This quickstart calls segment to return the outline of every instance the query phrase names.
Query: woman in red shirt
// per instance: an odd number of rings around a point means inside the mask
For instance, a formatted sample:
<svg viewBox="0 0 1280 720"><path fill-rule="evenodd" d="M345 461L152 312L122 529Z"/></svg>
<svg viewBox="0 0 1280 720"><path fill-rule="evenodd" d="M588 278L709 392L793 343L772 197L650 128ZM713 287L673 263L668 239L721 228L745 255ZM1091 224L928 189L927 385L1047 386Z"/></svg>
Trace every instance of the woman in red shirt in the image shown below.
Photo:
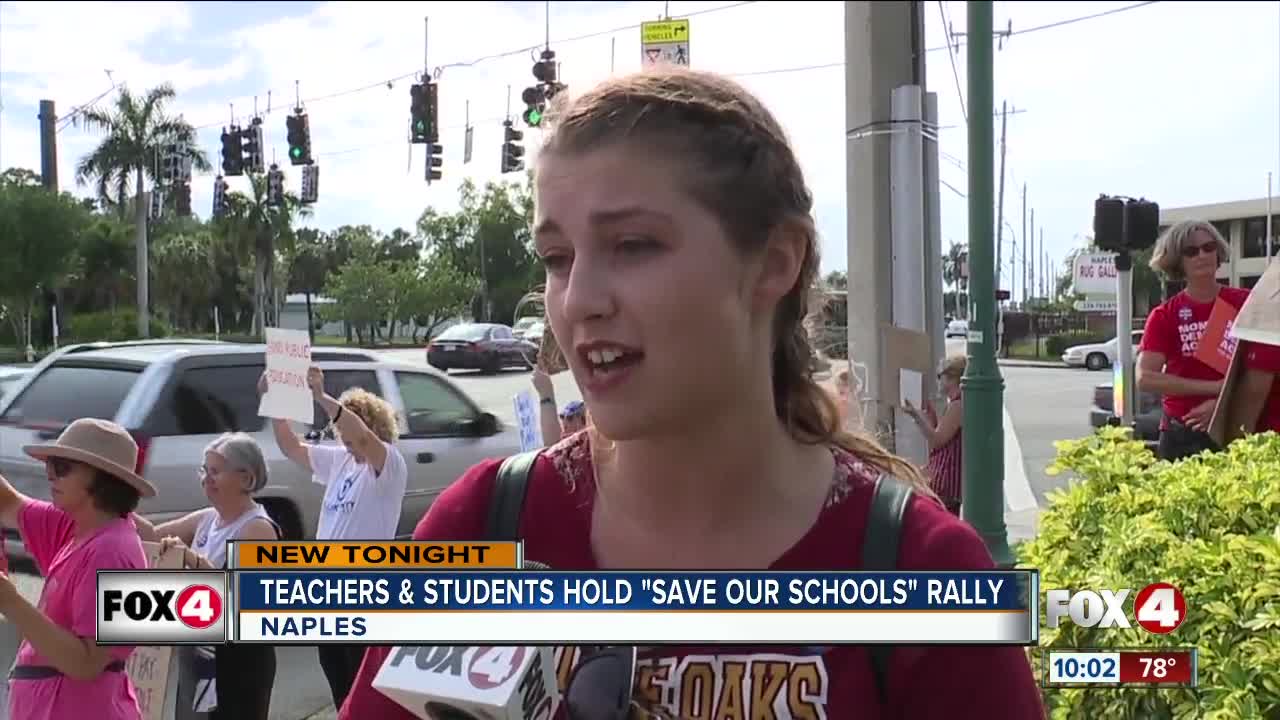
<svg viewBox="0 0 1280 720"><path fill-rule="evenodd" d="M670 68L610 79L559 109L537 160L533 243L546 271L546 315L591 412L593 425L544 451L534 465L519 526L527 557L560 570L633 569L703 569L858 570L862 539L876 478L884 471L916 488L903 519L897 566L904 570L989 569L994 565L977 532L947 512L925 486L919 471L865 436L842 431L832 397L811 378L811 350L804 322L819 266L812 198L793 150L773 115L745 89L717 75ZM1034 677L1022 647L895 647L881 698L866 647L710 647L658 647L642 654L633 691L637 701L684 717L1039 718L1044 714ZM417 539L482 540L499 459L473 467L437 499L414 533ZM412 715L370 686L389 649L370 648L340 719L410 719ZM562 686L579 653L572 648L560 653Z"/></svg>
<svg viewBox="0 0 1280 720"><path fill-rule="evenodd" d="M1157 240L1150 266L1170 280L1185 280L1187 287L1150 312L1147 319L1140 348L1136 377L1139 390L1163 394L1163 416L1157 455L1162 459L1176 461L1216 446L1204 431L1213 415L1224 375L1195 357L1199 342L1206 329L1215 302L1220 298L1239 310L1248 295L1247 290L1222 286L1216 281L1217 270L1228 257L1228 246L1213 224L1200 221L1186 221L1173 225Z"/></svg>

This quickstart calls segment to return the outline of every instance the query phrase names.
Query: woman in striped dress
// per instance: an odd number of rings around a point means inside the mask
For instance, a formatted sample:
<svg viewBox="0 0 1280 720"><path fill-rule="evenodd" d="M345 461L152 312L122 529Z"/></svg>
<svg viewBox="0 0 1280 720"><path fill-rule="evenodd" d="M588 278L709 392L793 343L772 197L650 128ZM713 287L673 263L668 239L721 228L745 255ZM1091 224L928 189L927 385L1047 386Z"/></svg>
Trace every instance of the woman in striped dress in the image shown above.
<svg viewBox="0 0 1280 720"><path fill-rule="evenodd" d="M962 497L962 433L963 407L960 383L966 368L966 356L953 356L944 360L938 375L940 390L947 400L946 407L940 419L930 404L922 411L904 400L904 411L913 418L928 442L930 452L926 472L930 480L930 486L941 499L949 511L958 516Z"/></svg>

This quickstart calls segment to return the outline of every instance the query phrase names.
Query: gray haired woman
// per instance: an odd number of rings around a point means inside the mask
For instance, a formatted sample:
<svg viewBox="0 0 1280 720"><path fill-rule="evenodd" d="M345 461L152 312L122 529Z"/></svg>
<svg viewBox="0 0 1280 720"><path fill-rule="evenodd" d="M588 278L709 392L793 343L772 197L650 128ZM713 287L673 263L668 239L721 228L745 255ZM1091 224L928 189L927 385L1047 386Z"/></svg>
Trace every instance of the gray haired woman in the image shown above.
<svg viewBox="0 0 1280 720"><path fill-rule="evenodd" d="M227 563L227 542L231 540L275 540L279 538L278 528L261 505L252 496L266 486L268 478L265 460L260 445L250 436L240 432L221 436L206 448L199 475L204 491L212 506L156 526L138 517L136 523L143 540L160 542L162 548L181 547L188 567L223 568ZM205 682L196 691L197 710L212 704L200 698L216 695L216 704L210 717L214 719L268 720L270 699L276 670L275 648L265 645L221 645L214 648L215 683L213 693L208 693ZM223 688L226 692L216 693L216 688Z"/></svg>

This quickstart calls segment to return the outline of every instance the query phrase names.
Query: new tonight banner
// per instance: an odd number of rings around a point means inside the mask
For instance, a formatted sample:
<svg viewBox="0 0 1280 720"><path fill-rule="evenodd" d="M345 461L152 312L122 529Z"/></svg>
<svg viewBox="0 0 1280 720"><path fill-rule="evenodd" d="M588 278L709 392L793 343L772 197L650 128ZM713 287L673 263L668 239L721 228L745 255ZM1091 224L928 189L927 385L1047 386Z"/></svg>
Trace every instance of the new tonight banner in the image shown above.
<svg viewBox="0 0 1280 720"><path fill-rule="evenodd" d="M515 645L566 644L854 644L877 643L1029 645L1038 640L1038 577L1034 571L875 573L825 572L676 572L432 571L237 570L232 572L234 607L233 642L300 643Z"/></svg>

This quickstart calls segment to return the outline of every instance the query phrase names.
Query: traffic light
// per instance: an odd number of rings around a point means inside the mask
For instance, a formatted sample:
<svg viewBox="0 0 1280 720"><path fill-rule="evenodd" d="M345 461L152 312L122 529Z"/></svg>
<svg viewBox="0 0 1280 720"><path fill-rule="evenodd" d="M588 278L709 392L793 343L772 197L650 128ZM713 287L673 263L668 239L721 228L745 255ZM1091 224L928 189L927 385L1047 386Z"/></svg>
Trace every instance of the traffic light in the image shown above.
<svg viewBox="0 0 1280 720"><path fill-rule="evenodd" d="M430 144L438 141L438 85L427 79L421 84L416 84L411 87L411 144Z"/></svg>
<svg viewBox="0 0 1280 720"><path fill-rule="evenodd" d="M1116 253L1138 252L1151 248L1157 239L1159 228L1159 205L1147 200L1101 195L1095 202L1094 221L1094 237L1096 245L1102 250Z"/></svg>
<svg viewBox="0 0 1280 720"><path fill-rule="evenodd" d="M554 51L547 49L542 52L540 61L533 66L533 75L541 85L555 85L557 82L557 66L554 59L555 55Z"/></svg>
<svg viewBox="0 0 1280 720"><path fill-rule="evenodd" d="M228 185L222 176L216 176L213 189L213 200L212 215L215 217L221 217L226 211L226 196Z"/></svg>
<svg viewBox="0 0 1280 720"><path fill-rule="evenodd" d="M284 173L274 162L270 167L267 177L268 186L267 191L267 204L271 206L280 207L284 205Z"/></svg>
<svg viewBox="0 0 1280 720"><path fill-rule="evenodd" d="M247 172L261 174L264 170L263 137L262 122L260 118L254 118L250 126L242 131L242 144L244 156L243 166Z"/></svg>
<svg viewBox="0 0 1280 720"><path fill-rule="evenodd" d="M184 182L176 185L174 189L175 197L174 196L176 213L180 217L188 217L192 214L191 201L191 189L190 185Z"/></svg>
<svg viewBox="0 0 1280 720"><path fill-rule="evenodd" d="M539 127L545 114L546 104L546 97L544 89L540 86L533 86L525 89L522 94L522 100L527 106L522 118L528 127Z"/></svg>
<svg viewBox="0 0 1280 720"><path fill-rule="evenodd" d="M432 143L427 145L426 178L428 184L432 181L442 179L442 172L441 168L443 163L442 152L442 146L438 144Z"/></svg>
<svg viewBox="0 0 1280 720"><path fill-rule="evenodd" d="M221 134L222 145L222 166L223 174L227 176L243 176L243 161L242 132L240 128L232 125L229 132L225 128Z"/></svg>
<svg viewBox="0 0 1280 720"><path fill-rule="evenodd" d="M318 199L318 166L313 164L305 166L302 171L302 187L300 200L304 204L314 204Z"/></svg>
<svg viewBox="0 0 1280 720"><path fill-rule="evenodd" d="M287 116L286 121L290 163L295 166L312 164L310 135L308 115L304 114L299 107L293 115Z"/></svg>
<svg viewBox="0 0 1280 720"><path fill-rule="evenodd" d="M523 162L524 148L517 143L523 138L523 133L514 129L512 121L508 119L504 123L504 143L502 149L502 156L501 173L515 172L523 169Z"/></svg>

